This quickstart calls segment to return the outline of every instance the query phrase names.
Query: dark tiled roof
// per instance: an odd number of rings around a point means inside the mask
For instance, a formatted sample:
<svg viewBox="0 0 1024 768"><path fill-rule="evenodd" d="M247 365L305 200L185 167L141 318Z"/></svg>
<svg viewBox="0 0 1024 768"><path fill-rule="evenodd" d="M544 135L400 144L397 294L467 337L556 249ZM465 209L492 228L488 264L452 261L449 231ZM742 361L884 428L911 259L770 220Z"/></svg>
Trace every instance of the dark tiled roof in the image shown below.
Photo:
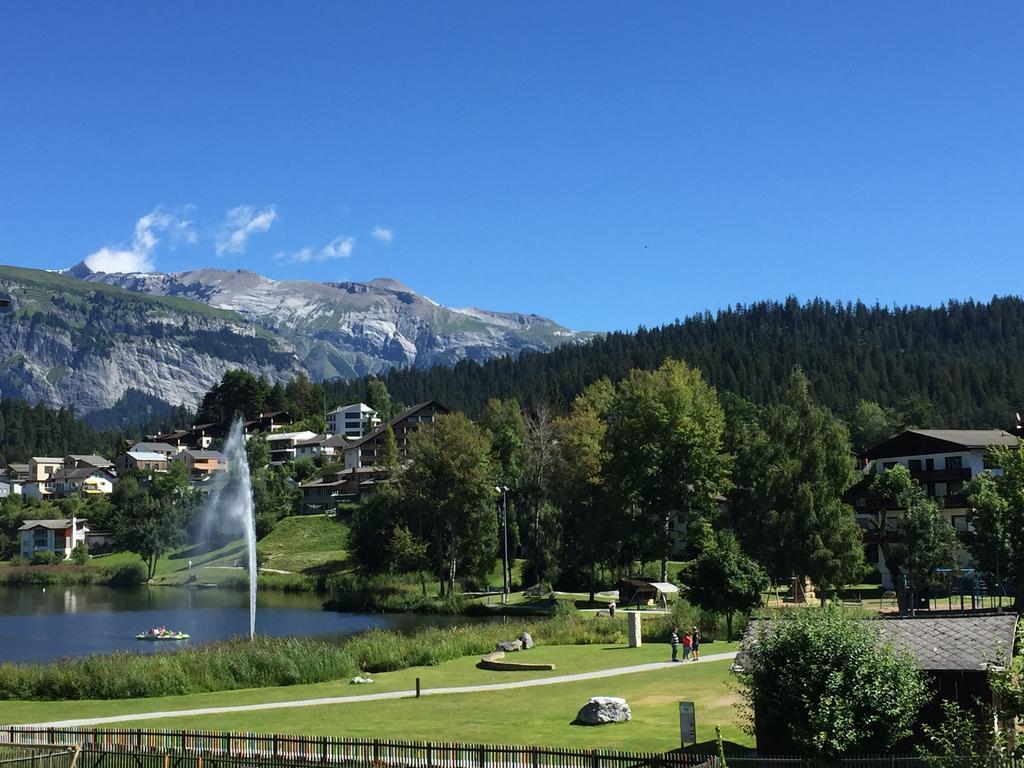
<svg viewBox="0 0 1024 768"><path fill-rule="evenodd" d="M112 463L104 457L96 455L84 455L70 454L67 458L71 459L76 462L87 464L94 467L101 468L112 466Z"/></svg>
<svg viewBox="0 0 1024 768"><path fill-rule="evenodd" d="M96 475L101 475L112 480L114 479L112 475L104 469L93 467L83 467L79 468L67 468L57 470L49 479L50 481L71 480L83 480Z"/></svg>
<svg viewBox="0 0 1024 768"><path fill-rule="evenodd" d="M866 621L879 630L880 637L891 643L894 648L910 652L922 669L933 671L985 671L989 664L1005 663L1012 653L1017 621L1016 614L986 614L974 616L916 617L900 617ZM774 623L774 619L759 619L749 622L743 641L743 645L733 664L733 669L742 669L746 648L757 641L758 635Z"/></svg>
<svg viewBox="0 0 1024 768"><path fill-rule="evenodd" d="M879 623L882 635L897 648L909 651L925 670L985 670L988 664L1008 661L1012 651L1017 619L1015 614L967 616L936 618L910 618L886 619Z"/></svg>
<svg viewBox="0 0 1024 768"><path fill-rule="evenodd" d="M438 412L444 413L448 412L446 408L433 400L429 400L415 405L405 411L389 421L377 427L360 439L350 443L345 448L346 450L351 448L358 447L373 439L385 431L388 426L392 427L429 406L434 405Z"/></svg>
<svg viewBox="0 0 1024 768"><path fill-rule="evenodd" d="M174 446L164 442L141 441L133 444L130 450L132 452L157 452L161 453L172 452L176 450Z"/></svg>

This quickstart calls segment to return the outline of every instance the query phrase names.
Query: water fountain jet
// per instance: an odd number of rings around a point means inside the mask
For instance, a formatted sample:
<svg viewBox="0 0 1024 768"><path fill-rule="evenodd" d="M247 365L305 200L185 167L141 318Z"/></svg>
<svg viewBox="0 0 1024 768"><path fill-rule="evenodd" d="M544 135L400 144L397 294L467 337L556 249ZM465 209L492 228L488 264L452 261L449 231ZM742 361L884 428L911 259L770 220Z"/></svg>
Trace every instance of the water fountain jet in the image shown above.
<svg viewBox="0 0 1024 768"><path fill-rule="evenodd" d="M217 475L206 508L208 525L215 524L219 528L234 534L242 533L245 539L249 589L249 635L252 639L255 634L256 600L258 571L254 510L251 480L242 419L238 419L233 424L223 450L227 463L226 471Z"/></svg>

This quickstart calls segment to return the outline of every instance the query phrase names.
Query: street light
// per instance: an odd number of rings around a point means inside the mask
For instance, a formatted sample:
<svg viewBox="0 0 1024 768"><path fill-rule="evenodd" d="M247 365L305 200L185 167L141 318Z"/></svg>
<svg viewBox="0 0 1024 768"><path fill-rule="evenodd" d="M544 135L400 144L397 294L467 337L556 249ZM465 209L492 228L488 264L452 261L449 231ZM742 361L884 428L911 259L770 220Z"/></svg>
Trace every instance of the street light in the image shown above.
<svg viewBox="0 0 1024 768"><path fill-rule="evenodd" d="M507 493L511 490L507 487L502 485L500 486L495 486L495 491L502 493L502 519L503 541L503 583L502 604L507 603L509 591L509 572L508 549L507 524Z"/></svg>

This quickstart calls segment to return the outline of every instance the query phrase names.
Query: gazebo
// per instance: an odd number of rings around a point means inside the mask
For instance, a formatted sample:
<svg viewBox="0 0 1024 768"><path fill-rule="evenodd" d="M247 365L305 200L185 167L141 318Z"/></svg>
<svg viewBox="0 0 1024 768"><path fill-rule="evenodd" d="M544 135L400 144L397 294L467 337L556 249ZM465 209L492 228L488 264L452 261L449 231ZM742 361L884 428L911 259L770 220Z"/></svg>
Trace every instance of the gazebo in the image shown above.
<svg viewBox="0 0 1024 768"><path fill-rule="evenodd" d="M679 591L678 587L668 582L657 582L638 579L624 578L619 581L619 602L622 609L634 604L638 609L644 606L654 606L658 605L667 610L668 604L668 597L677 595Z"/></svg>

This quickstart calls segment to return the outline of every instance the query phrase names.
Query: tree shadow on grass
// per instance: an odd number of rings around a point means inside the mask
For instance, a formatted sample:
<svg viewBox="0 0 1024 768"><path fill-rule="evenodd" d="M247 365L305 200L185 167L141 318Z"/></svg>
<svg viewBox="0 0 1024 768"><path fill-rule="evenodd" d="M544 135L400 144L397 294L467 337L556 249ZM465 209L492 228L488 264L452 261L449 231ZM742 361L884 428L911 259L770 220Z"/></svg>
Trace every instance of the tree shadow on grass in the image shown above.
<svg viewBox="0 0 1024 768"><path fill-rule="evenodd" d="M302 569L301 573L312 576L324 576L334 574L348 569L350 564L345 560L331 560L324 563Z"/></svg>

